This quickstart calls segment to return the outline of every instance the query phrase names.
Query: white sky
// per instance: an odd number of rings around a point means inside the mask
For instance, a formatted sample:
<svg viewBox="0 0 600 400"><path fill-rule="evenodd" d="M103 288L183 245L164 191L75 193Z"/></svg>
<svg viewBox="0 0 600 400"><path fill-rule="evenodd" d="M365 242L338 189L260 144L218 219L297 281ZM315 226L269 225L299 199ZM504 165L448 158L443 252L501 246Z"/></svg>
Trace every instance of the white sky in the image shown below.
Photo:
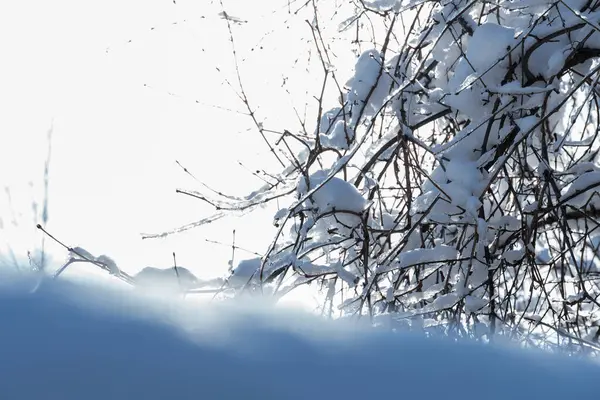
<svg viewBox="0 0 600 400"><path fill-rule="evenodd" d="M229 243L233 227L237 228L237 244L262 252L272 237L271 210L259 212L242 220L233 219L166 240L141 241L139 232L159 232L212 214L211 208L174 192L176 187L201 189L174 164L177 158L199 178L223 191L243 196L261 183L234 163L240 159L253 169L274 167L248 117L239 114L196 104L194 100L244 110L233 91L223 83L224 76L230 79L233 65L225 22L217 16L221 6L207 2L114 0L90 2L60 0L56 1L3 2L0 6L0 52L4 61L0 65L0 185L10 188L14 218L5 191L0 192L1 253L10 246L21 257L40 243L31 214L32 202L42 203L44 161L47 149L46 134L53 121L52 154L50 169L49 222L46 228L70 246L81 246L96 255L106 254L114 258L120 267L132 273L148 265L163 267L172 265L172 251L177 252L178 262L202 276L225 273L231 249L203 242L204 237ZM291 128L281 123L293 116L289 98L281 88L281 70L292 63L301 49L301 37L285 27L285 20L266 12L288 4L282 0L256 2L224 1L229 13L250 22L237 28L240 51L259 42L265 47L242 65L251 98L260 98L266 128L276 129ZM47 241L47 249L61 261L67 253L55 243ZM277 30L277 35L263 35L270 30ZM303 105L303 90L296 103ZM252 255L238 253L236 260ZM292 47L290 37L299 40ZM224 73L215 72L218 65Z"/></svg>

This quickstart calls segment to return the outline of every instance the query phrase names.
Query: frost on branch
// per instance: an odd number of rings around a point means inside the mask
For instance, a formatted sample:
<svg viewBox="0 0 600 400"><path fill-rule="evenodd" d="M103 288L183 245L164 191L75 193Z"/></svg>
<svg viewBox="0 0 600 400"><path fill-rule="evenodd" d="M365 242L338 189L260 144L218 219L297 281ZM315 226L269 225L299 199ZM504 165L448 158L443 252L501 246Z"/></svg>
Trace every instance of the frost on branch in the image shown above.
<svg viewBox="0 0 600 400"><path fill-rule="evenodd" d="M596 327L600 325L598 223L598 150L600 55L600 2L583 0L486 2L459 0L451 1L361 1L328 14L323 2L316 2L309 23L313 37L323 82L315 117L302 120L297 132L285 129L275 145L287 163L270 183L245 198L228 197L210 190L192 194L222 210L247 211L278 199L282 207L274 218L278 231L264 256L240 267L247 287L262 286L283 294L299 285L311 284L321 290L323 311L329 315L368 316L375 322L487 338L499 333L539 345L566 345L579 349L598 349ZM341 42L356 53L354 71L347 77L337 76L333 46ZM326 88L336 93L338 102L325 99Z"/></svg>

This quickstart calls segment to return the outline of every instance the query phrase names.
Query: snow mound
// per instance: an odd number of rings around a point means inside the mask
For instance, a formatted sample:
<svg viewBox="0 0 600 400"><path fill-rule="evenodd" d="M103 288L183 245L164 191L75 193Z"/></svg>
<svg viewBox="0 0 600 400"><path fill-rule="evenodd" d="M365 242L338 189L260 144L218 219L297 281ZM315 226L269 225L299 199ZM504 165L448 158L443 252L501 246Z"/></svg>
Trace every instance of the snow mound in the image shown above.
<svg viewBox="0 0 600 400"><path fill-rule="evenodd" d="M24 400L44 398L78 400L239 398L250 399L354 399L377 398L460 399L532 399L596 398L599 368L591 363L508 348L427 339L407 334L396 334L349 327L347 323L327 323L314 317L290 311L246 307L242 310L224 306L194 306L181 302L154 302L129 292L75 286L68 283L44 282L34 294L22 283L0 289L0 316L2 323L0 334L0 392L3 398Z"/></svg>

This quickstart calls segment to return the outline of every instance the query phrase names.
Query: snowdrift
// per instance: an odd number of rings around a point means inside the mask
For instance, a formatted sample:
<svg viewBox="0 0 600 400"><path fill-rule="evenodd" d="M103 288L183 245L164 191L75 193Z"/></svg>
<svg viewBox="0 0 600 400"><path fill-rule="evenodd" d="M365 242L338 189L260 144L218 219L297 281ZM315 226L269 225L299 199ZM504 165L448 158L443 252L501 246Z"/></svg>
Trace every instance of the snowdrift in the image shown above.
<svg viewBox="0 0 600 400"><path fill-rule="evenodd" d="M126 291L69 283L45 282L34 292L29 281L17 281L0 287L0 398L29 400L44 398L68 400L145 399L343 399L394 398L405 399L532 399L596 398L600 368L592 363L505 347L429 339L409 334L394 334L350 326L346 323L327 323L297 311L250 307L184 304L179 301L154 300Z"/></svg>

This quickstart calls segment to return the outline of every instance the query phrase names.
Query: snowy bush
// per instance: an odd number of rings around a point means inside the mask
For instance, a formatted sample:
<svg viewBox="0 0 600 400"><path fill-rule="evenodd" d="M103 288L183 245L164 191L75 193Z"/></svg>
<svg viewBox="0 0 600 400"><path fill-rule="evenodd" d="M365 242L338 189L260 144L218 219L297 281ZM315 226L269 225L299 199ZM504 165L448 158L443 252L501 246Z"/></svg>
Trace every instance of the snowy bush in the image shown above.
<svg viewBox="0 0 600 400"><path fill-rule="evenodd" d="M309 27L312 39L311 74L322 78L316 104L306 105L313 115L300 117L297 129L281 127L278 140L270 140L240 77L240 97L269 151L282 167L265 178L268 182L245 197L235 197L212 190L179 190L214 206L218 213L191 224L148 238L176 233L215 221L228 213L243 214L276 202L283 205L273 217L278 231L262 257L240 263L219 290L225 295L258 291L279 297L304 284L318 288L325 316L369 317L374 324L485 339L501 334L535 346L564 346L571 351L597 351L600 321L598 202L600 170L596 161L598 152L600 53L600 0L533 0L485 2L470 0L345 1L333 10L321 1L308 2L289 14ZM344 65L337 65L339 49L356 52L352 75L343 77ZM233 47L243 26L225 17Z"/></svg>

